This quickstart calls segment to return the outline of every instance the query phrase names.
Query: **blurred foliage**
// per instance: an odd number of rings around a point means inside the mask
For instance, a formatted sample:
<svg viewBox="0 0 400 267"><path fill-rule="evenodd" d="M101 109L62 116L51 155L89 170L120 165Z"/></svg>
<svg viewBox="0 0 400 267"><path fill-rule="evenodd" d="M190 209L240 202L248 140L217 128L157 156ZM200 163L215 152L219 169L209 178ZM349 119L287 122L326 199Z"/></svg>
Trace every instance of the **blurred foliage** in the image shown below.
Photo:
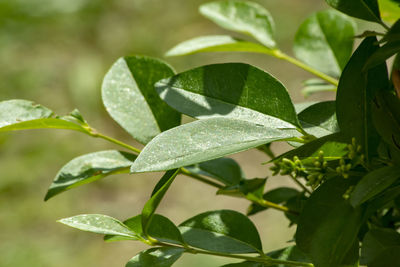
<svg viewBox="0 0 400 267"><path fill-rule="evenodd" d="M131 54L144 54L157 57L179 42L198 35L225 33L210 22L200 16L197 11L198 5L205 2L200 0L172 1L150 0L1 0L0 8L0 100L20 98L33 100L54 110L59 114L65 114L77 106L89 122L103 132L129 142L128 135L118 128L105 112L100 99L100 88L103 75L118 57ZM105 244L96 236L75 231L55 223L57 219L83 213L103 213L123 219L138 213L160 175L122 175L71 191L45 203L43 198L48 187L59 168L69 160L81 154L114 147L99 140L91 140L79 134L61 131L32 131L0 135L0 239L0 267L17 266L45 267L50 266L121 266L141 249L140 245L128 243ZM219 207L215 207L216 199L213 190L190 183L181 183L178 178L162 211L179 222L185 218L209 208L245 208L246 203L218 196ZM273 59L256 55L203 54L167 60L179 71L207 63L227 61L244 61L267 69L285 83L295 98L301 99L300 89L302 80L308 77L304 72ZM276 21L277 39L283 49L290 51L294 34L299 24L312 12L327 7L322 0L262 0L258 1L270 10ZM287 231L285 219L271 210L262 215L254 217L263 235L273 234L265 238L269 244L263 244L267 249L283 246L293 233L287 233L287 240L278 239L279 231ZM216 266L226 261L217 260L211 264L197 256L183 259L177 266ZM266 167L255 168L249 163L246 172L251 175L266 176ZM188 192L198 191L204 198L193 201L191 193L181 193L183 187Z"/></svg>

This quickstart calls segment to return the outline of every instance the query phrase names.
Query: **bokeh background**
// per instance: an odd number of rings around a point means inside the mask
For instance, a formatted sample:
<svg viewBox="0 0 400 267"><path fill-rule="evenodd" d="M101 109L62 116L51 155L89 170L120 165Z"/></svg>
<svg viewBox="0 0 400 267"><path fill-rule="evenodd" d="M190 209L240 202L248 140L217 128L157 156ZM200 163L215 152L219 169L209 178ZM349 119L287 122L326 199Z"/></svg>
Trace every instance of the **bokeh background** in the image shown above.
<svg viewBox="0 0 400 267"><path fill-rule="evenodd" d="M106 134L136 145L134 141L110 119L101 103L100 90L102 79L107 70L118 57L133 54L140 54L162 58L166 51L179 42L197 36L211 34L222 34L227 33L198 14L197 7L206 1L191 0L1 0L0 8L0 100L20 98L32 100L53 109L57 114L65 114L75 108L79 109L92 126ZM21 266L42 267L95 266L99 267L122 266L145 246L132 242L103 243L101 236L74 230L57 223L58 219L83 213L103 213L122 220L138 214L155 184L162 174L140 175L117 175L64 193L47 202L42 201L47 189L58 170L69 160L82 154L117 147L102 140L95 140L78 133L59 130L37 130L0 135L0 267ZM179 177L172 186L158 212L167 216L177 223L206 210L230 208L245 212L248 201L216 195L214 189L185 177ZM219 62L246 62L265 69L281 80L286 86L295 102L305 101L300 92L302 80L310 77L307 73L288 64L269 57L260 55L223 53L219 54L205 54L166 59L178 72L200 65ZM314 11L328 8L323 0L258 0L272 13L276 23L276 37L281 49L291 54L293 37L299 24ZM269 210L252 218L260 231L266 251L284 247L293 237L294 228L287 228L288 222L280 212ZM269 176L268 166L260 164L269 159L258 151L250 151L232 156L241 163L248 178ZM183 257L175 266L219 266L227 260L218 258L188 255ZM268 188L290 183L281 177L271 177L268 182ZM335 95L327 93L312 97L307 100L332 99ZM279 152L286 147L275 147Z"/></svg>

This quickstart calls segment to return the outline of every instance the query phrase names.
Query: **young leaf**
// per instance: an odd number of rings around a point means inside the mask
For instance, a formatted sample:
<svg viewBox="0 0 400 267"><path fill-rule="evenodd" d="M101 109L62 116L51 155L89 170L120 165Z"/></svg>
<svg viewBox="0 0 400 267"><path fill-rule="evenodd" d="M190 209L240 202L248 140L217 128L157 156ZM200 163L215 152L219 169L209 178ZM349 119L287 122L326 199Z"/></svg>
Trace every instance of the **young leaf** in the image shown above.
<svg viewBox="0 0 400 267"><path fill-rule="evenodd" d="M98 180L113 174L122 173L129 173L129 168L136 158L136 155L124 152L113 150L106 151L101 151L80 156L72 160L62 167L53 181L45 197L45 201L56 195L67 190Z"/></svg>
<svg viewBox="0 0 400 267"><path fill-rule="evenodd" d="M220 26L226 29L247 34L253 37L264 45L269 48L276 48L276 43L274 39L274 22L269 12L259 4L250 2L234 0L226 0L224 1L219 1L207 3L200 6L200 13Z"/></svg>
<svg viewBox="0 0 400 267"><path fill-rule="evenodd" d="M344 179L341 177L336 177L322 184L311 196L307 202L300 217L296 234L296 242L300 249L309 254L313 260L313 263L317 266L335 267L340 265L356 240L357 234L362 222L362 214L360 209L354 209L343 197L344 193L348 190L352 179Z"/></svg>
<svg viewBox="0 0 400 267"><path fill-rule="evenodd" d="M242 253L253 253L262 252L262 247L260 238L257 230L252 222L244 215L235 211L229 210L218 210L203 213L189 219L181 224L179 227L186 243L194 247L197 247L205 250L226 253L233 253L237 254Z"/></svg>
<svg viewBox="0 0 400 267"><path fill-rule="evenodd" d="M14 100L9 100L0 102L0 132L34 129L50 128L74 130L86 133L88 131L78 123L73 122L66 117L61 117L53 118L53 112L47 108L26 100L16 99Z"/></svg>
<svg viewBox="0 0 400 267"><path fill-rule="evenodd" d="M150 199L146 203L143 208L142 213L142 217L141 217L144 234L147 234L147 230L151 222L154 213L161 201L167 191L172 183L179 172L179 170L169 170L171 171L167 171L156 186L157 189L153 193Z"/></svg>
<svg viewBox="0 0 400 267"><path fill-rule="evenodd" d="M138 234L134 232L129 228L121 222L114 218L105 215L95 214L82 214L84 215L79 215L59 220L59 222L66 225L80 230L101 234L111 235L115 235L133 238L137 238Z"/></svg>
<svg viewBox="0 0 400 267"><path fill-rule="evenodd" d="M269 128L253 123L234 119L217 117L208 119L200 120L185 124L162 133L153 139L142 151L131 167L131 172L144 172L168 170L210 160L249 149L274 141L288 139L296 135L296 133Z"/></svg>
<svg viewBox="0 0 400 267"><path fill-rule="evenodd" d="M220 158L212 160L185 167L188 170L193 173L210 177L215 179L221 182L226 185L233 185L238 184L243 177L243 173L241 169L239 164L234 160L230 158Z"/></svg>
<svg viewBox="0 0 400 267"><path fill-rule="evenodd" d="M174 73L170 66L163 62L152 58L136 56L126 57L118 59L105 76L102 87L102 96L103 102L107 110L113 119L117 122L130 134L140 142L146 144L155 136L161 132L180 124L180 114L171 108L160 99L154 88L154 84L159 80L173 75Z"/></svg>
<svg viewBox="0 0 400 267"><path fill-rule="evenodd" d="M362 243L360 263L364 265L369 265L381 256L380 255L391 248L400 246L400 234L396 232L396 231L392 229L377 228L375 229L371 229L365 236ZM387 255L389 259L393 259L393 255ZM391 266L389 265L380 265L383 266ZM378 264L374 266L379 266ZM395 261L390 262L394 263Z"/></svg>
<svg viewBox="0 0 400 267"><path fill-rule="evenodd" d="M153 238L159 241L164 242L175 244L184 244L183 239L179 230L174 223L167 218L163 216L158 214L154 214L151 221L148 226L147 234ZM123 223L139 236L143 236L143 238L147 238L146 237L143 231L142 220L142 215L138 215L128 219L123 222ZM137 238L128 237L124 236L112 235L106 235L103 239L107 242L119 241L128 240L137 240Z"/></svg>
<svg viewBox="0 0 400 267"><path fill-rule="evenodd" d="M126 267L168 267L173 265L180 257L184 251L184 248L166 247L161 247L157 248L152 248L142 252L132 258L126 265Z"/></svg>
<svg viewBox="0 0 400 267"><path fill-rule="evenodd" d="M392 184L398 179L400 178L400 167L388 166L373 171L364 176L354 189L351 195L350 201L353 207L355 207L361 204L375 196L387 188Z"/></svg>
<svg viewBox="0 0 400 267"><path fill-rule="evenodd" d="M303 163L312 163L313 160L318 158L319 154L322 152L325 160L327 161L340 160L344 155L348 154L347 144L351 141L346 136L343 136L340 132L319 138L287 152L279 156L275 159L273 161L279 160L283 158L293 159L294 155L301 159Z"/></svg>
<svg viewBox="0 0 400 267"><path fill-rule="evenodd" d="M289 95L286 89L279 81L269 74L257 68L247 64L239 63L227 63L223 64L216 64L199 67L160 81L156 84L156 88L159 93L161 98L174 108L183 113L200 119L218 116L228 117L250 121L270 127L275 128L291 128L300 127L294 108Z"/></svg>
<svg viewBox="0 0 400 267"><path fill-rule="evenodd" d="M327 3L334 8L350 16L365 20L374 22L381 23L379 8L377 0L326 0Z"/></svg>
<svg viewBox="0 0 400 267"><path fill-rule="evenodd" d="M259 44L245 41L230 36L222 35L214 35L210 36L203 36L194 38L183 42L174 47L167 52L165 56L180 56L198 53L207 52L245 52L258 53L271 54L273 50Z"/></svg>
<svg viewBox="0 0 400 267"><path fill-rule="evenodd" d="M341 73L352 53L355 31L356 33L356 24L351 18L334 10L326 10L315 13L304 21L296 34L294 42L294 52L297 58L311 66L327 74L335 77L339 77Z"/></svg>
<svg viewBox="0 0 400 267"><path fill-rule="evenodd" d="M277 204L281 204L284 203L290 199L300 194L301 193L297 190L292 188L284 187L279 187L281 188L274 189L267 192L263 195L263 199ZM269 209L253 203L249 207L247 211L247 216L253 215L264 210Z"/></svg>
<svg viewBox="0 0 400 267"><path fill-rule="evenodd" d="M298 115L299 120L302 125L304 130L308 133L313 135L318 138L327 135L339 132L339 128L336 117L336 105L335 101L323 101L310 106L302 111Z"/></svg>
<svg viewBox="0 0 400 267"><path fill-rule="evenodd" d="M337 119L340 128L343 133L351 138L354 137L358 143L362 146L362 151L365 155L367 161L377 153L377 148L379 141L379 137L373 126L371 115L371 109L373 98L377 92L385 90L388 86L388 81L386 65L380 65L372 69L367 72L363 72L364 65L368 59L378 48L375 37L367 37L360 45L350 60L342 74L340 79L337 93L336 104Z"/></svg>

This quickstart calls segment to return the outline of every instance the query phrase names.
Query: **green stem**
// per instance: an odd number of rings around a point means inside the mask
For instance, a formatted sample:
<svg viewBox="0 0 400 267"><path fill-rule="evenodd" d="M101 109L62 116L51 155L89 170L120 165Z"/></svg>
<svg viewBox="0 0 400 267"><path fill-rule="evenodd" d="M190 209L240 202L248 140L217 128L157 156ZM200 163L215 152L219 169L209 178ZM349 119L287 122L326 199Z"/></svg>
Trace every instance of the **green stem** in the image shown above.
<svg viewBox="0 0 400 267"><path fill-rule="evenodd" d="M254 262L258 262L270 265L276 265L281 264L289 266L308 267L314 267L314 265L310 263L299 262L274 259L264 255L260 257L254 257L242 255L232 254L223 253L210 251L200 250L195 248L189 247L185 247L174 245L168 244L161 242L155 242L157 243L153 243L153 245L158 246L169 247L180 248L184 248L186 253L209 255L221 257L238 259L250 261Z"/></svg>
<svg viewBox="0 0 400 267"><path fill-rule="evenodd" d="M180 173L192 178L193 178L206 184L210 185L219 189L224 188L222 187L224 186L219 184L202 177L202 176L195 174L191 172L183 167L180 169Z"/></svg>
<svg viewBox="0 0 400 267"><path fill-rule="evenodd" d="M134 147L124 143L118 140L108 136L106 136L100 133L94 132L96 131L92 131L89 133L92 137L101 138L108 141L121 146L127 149L135 152L139 154L142 151Z"/></svg>
<svg viewBox="0 0 400 267"><path fill-rule="evenodd" d="M281 59L293 64L301 68L306 71L307 71L320 78L336 86L337 88L338 84L338 80L315 69L288 55L277 49L273 51L273 53L269 54L279 59Z"/></svg>
<svg viewBox="0 0 400 267"><path fill-rule="evenodd" d="M312 193L306 186L296 179L293 175L289 175L295 183L299 185L303 190L311 195Z"/></svg>
<svg viewBox="0 0 400 267"><path fill-rule="evenodd" d="M295 211L289 209L288 207L284 206L268 201L264 199L250 199L246 197L246 198L254 203L266 208L270 208L288 213L290 213L294 215L299 215L299 213Z"/></svg>

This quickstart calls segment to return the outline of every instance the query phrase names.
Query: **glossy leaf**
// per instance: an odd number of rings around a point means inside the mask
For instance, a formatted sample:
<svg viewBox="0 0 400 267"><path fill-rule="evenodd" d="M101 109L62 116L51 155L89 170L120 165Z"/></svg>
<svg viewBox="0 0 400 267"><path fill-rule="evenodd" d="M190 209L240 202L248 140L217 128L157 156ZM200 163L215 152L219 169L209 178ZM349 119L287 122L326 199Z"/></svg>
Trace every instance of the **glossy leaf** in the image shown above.
<svg viewBox="0 0 400 267"><path fill-rule="evenodd" d="M374 22L380 23L380 15L379 8L377 0L325 0L329 5L338 10L348 15L361 19Z"/></svg>
<svg viewBox="0 0 400 267"><path fill-rule="evenodd" d="M167 267L172 266L172 264L178 260L185 250L182 248L162 247L157 248L153 248L143 251L131 259L126 265L126 267Z"/></svg>
<svg viewBox="0 0 400 267"><path fill-rule="evenodd" d="M336 117L336 105L335 101L323 101L310 106L298 114L298 117L302 125L304 130L308 133L313 135L318 138L327 135L339 132L339 128Z"/></svg>
<svg viewBox="0 0 400 267"><path fill-rule="evenodd" d="M174 223L167 218L163 216L158 214L154 214L151 221L148 226L147 230L147 234L158 241L176 244L184 244L183 239L179 230ZM142 236L143 238L147 238L143 231L142 219L142 215L138 215L128 219L123 222L123 223L139 236ZM130 237L114 235L107 235L103 238L108 242L128 240L138 240L138 238L134 238Z"/></svg>
<svg viewBox="0 0 400 267"><path fill-rule="evenodd" d="M343 133L351 138L356 138L357 143L362 146L362 151L365 155L367 161L377 153L377 147L379 143L379 137L373 126L371 114L371 109L373 98L377 92L385 90L388 85L387 69L385 64L376 67L367 72L363 72L363 67L370 56L377 50L376 37L367 37L360 45L350 60L342 74L338 88L336 102L337 119L340 128Z"/></svg>
<svg viewBox="0 0 400 267"><path fill-rule="evenodd" d="M253 37L264 45L269 48L273 48L277 45L274 39L274 22L269 12L263 7L257 3L234 0L226 0L224 1L219 1L207 3L200 6L200 13L220 26L226 29L247 34Z"/></svg>
<svg viewBox="0 0 400 267"><path fill-rule="evenodd" d="M339 77L352 53L355 31L356 33L356 24L352 19L345 15L333 10L327 10L315 13L304 21L296 34L294 42L294 52L297 58L311 66L327 74L335 77Z"/></svg>
<svg viewBox="0 0 400 267"><path fill-rule="evenodd" d="M396 232L396 231L392 229L377 228L375 229L371 229L365 236L363 240L361 251L361 257L360 262L361 264L371 266L369 265L377 260L384 252L389 250L394 247L400 247L400 234ZM385 255L390 259L394 256L392 255ZM381 266L387 266L386 264ZM379 266L378 264L374 266ZM395 261L391 262L394 263Z"/></svg>
<svg viewBox="0 0 400 267"><path fill-rule="evenodd" d="M306 253L309 253L313 261L316 266L331 267L339 266L345 258L348 251L352 248L357 236L358 230L361 226L362 220L362 214L360 209L355 209L342 197L351 184L349 180L341 177L336 177L322 184L311 196L307 202L300 217L296 234L296 242L300 249Z"/></svg>
<svg viewBox="0 0 400 267"><path fill-rule="evenodd" d="M249 42L225 35L212 35L210 36L203 36L194 38L183 42L174 47L167 52L165 56L180 56L198 53L207 52L244 52L259 53L270 54L274 51L262 45L255 43Z"/></svg>
<svg viewBox="0 0 400 267"><path fill-rule="evenodd" d="M364 176L354 189L351 195L350 202L355 207L361 204L375 196L387 188L397 180L400 178L400 167L395 167L387 166L389 167L384 167L373 171Z"/></svg>
<svg viewBox="0 0 400 267"><path fill-rule="evenodd" d="M117 235L127 237L136 238L137 234L121 222L114 218L105 215L95 214L82 214L84 215L79 215L59 220L59 222L68 226L81 230L100 234Z"/></svg>
<svg viewBox="0 0 400 267"><path fill-rule="evenodd" d="M257 68L247 64L239 63L227 63L223 64L216 64L200 67L181 73L170 78L159 81L156 85L157 90L164 101L174 108L183 113L200 119L218 116L228 117L250 121L270 127L275 128L293 128L296 126L300 126L292 103L289 95L285 87L276 79L269 74Z"/></svg>
<svg viewBox="0 0 400 267"><path fill-rule="evenodd" d="M256 253L262 251L261 241L257 230L252 222L244 215L235 211L229 210L219 210L202 213L182 223L179 227L186 243L194 247L200 248L205 250L226 253Z"/></svg>
<svg viewBox="0 0 400 267"><path fill-rule="evenodd" d="M163 62L152 58L136 56L124 57L117 60L105 76L102 87L102 96L103 102L108 112L114 120L120 124L125 130L141 143L147 143L155 136L161 132L180 124L180 114L171 108L160 99L154 88L155 82L162 79L173 75L174 73L170 66Z"/></svg>
<svg viewBox="0 0 400 267"><path fill-rule="evenodd" d="M185 167L188 170L193 173L210 177L215 179L221 182L226 185L233 185L239 183L243 177L243 173L241 169L239 164L234 160L230 158L220 158L209 161L203 162L193 165Z"/></svg>
<svg viewBox="0 0 400 267"><path fill-rule="evenodd" d="M149 226L152 219L152 217L159 204L172 183L179 172L179 170L169 170L171 171L167 171L156 186L157 189L155 191L152 195L150 199L146 203L143 208L142 213L142 219L141 217L143 229L145 234L147 234L147 229Z"/></svg>
<svg viewBox="0 0 400 267"><path fill-rule="evenodd" d="M252 123L240 120L219 117L201 120L182 125L162 133L152 140L142 151L131 167L131 172L144 172L168 170L182 167L201 162L210 160L256 147L269 142L280 140L289 139L296 134L292 132L273 129Z"/></svg>
<svg viewBox="0 0 400 267"><path fill-rule="evenodd" d="M19 99L9 100L0 102L0 132L34 129L52 128L73 130L87 133L87 130L80 125L80 123L76 123L71 116L59 117L53 117L54 113L47 108L33 102Z"/></svg>
<svg viewBox="0 0 400 267"><path fill-rule="evenodd" d="M281 204L284 203L290 199L300 194L300 192L293 188L284 187L280 187L269 191L267 192L263 195L263 199L277 204ZM253 203L249 207L247 211L247 215L253 215L264 210L269 209Z"/></svg>
<svg viewBox="0 0 400 267"><path fill-rule="evenodd" d="M136 158L136 155L124 152L113 150L106 151L102 151L88 154L77 157L63 166L56 176L47 193L45 199L46 200L58 194L70 189L98 180L113 174L122 173L129 173L129 168Z"/></svg>

